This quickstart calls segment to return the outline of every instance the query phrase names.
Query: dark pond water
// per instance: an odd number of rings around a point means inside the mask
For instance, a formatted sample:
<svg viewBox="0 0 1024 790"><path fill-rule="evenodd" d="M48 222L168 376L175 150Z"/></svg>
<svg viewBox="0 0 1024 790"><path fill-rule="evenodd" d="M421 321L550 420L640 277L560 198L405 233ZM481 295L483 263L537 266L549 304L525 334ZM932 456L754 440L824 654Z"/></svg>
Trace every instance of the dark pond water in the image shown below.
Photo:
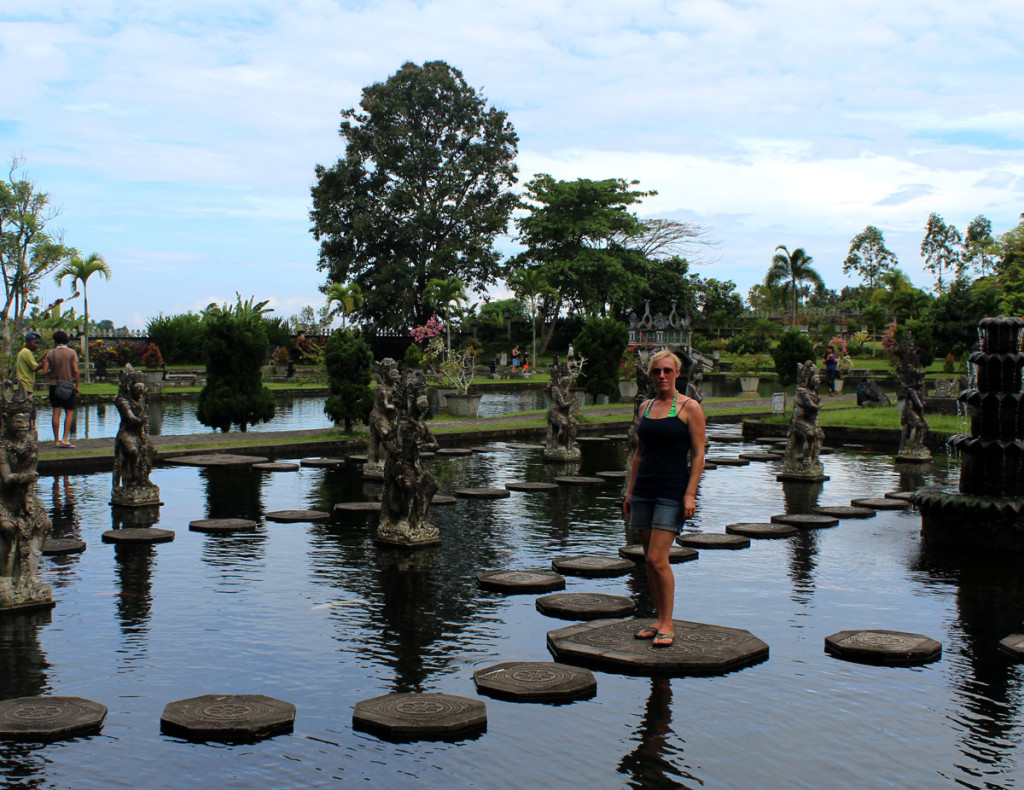
<svg viewBox="0 0 1024 790"><path fill-rule="evenodd" d="M227 537L189 532L190 519L248 515L284 508L328 508L336 502L374 496L374 490L343 470L304 469L296 473L166 468L153 472L164 501L158 525L178 531L174 543L131 549L100 543L101 532L112 527L107 474L41 480L41 494L55 515L55 534L80 534L90 546L82 556L44 559L40 576L54 587L57 604L51 615L0 618L0 695L85 695L110 707L102 735L47 745L0 745L7 787L328 787L340 780L365 780L383 787L935 787L1008 788L1021 786L1024 666L1002 659L995 642L1020 627L1024 608L1024 576L1012 561L996 557L980 564L922 546L915 512L893 512L780 541L756 541L744 551L702 551L699 560L676 567L676 617L748 629L771 645L769 661L719 677L654 679L599 672L595 698L561 706L486 700L489 730L477 738L451 743L395 744L352 730L351 710L358 700L393 691L440 691L474 697L473 670L506 660L548 660L545 633L566 624L537 613L532 595L508 596L478 590L474 574L491 568L545 568L559 554L614 553L623 540L615 485L458 503L435 511L444 544L412 555L374 546L366 517L340 517L325 525L263 524L255 534ZM887 457L840 452L825 459L830 481L809 492L775 483L773 463L709 471L701 488L695 530L720 531L727 522L759 519L810 503L845 504L853 497L954 478L942 458L930 472L901 477ZM207 693L262 693L293 702L299 709L294 733L247 746L193 744L159 734L159 717L166 702ZM839 661L823 653L824 636L849 628L885 628L925 633L943 642L942 661L919 668L872 667ZM534 449L430 461L443 490L554 476ZM651 608L642 575L602 580L567 579L567 589L635 596L645 616ZM585 473L621 467L623 447L587 444L580 470ZM729 444L712 450L733 455L740 447Z"/></svg>

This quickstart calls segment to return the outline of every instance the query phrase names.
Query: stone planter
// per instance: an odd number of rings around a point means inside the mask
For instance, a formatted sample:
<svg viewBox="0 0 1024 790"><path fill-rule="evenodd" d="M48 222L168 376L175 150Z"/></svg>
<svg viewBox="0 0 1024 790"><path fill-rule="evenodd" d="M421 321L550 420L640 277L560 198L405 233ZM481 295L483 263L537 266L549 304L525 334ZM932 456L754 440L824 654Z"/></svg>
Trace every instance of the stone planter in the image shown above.
<svg viewBox="0 0 1024 790"><path fill-rule="evenodd" d="M452 416L473 417L477 415L482 396L479 394L469 394L465 395L453 394L446 394L445 399L447 412Z"/></svg>
<svg viewBox="0 0 1024 790"><path fill-rule="evenodd" d="M618 388L621 399L628 400L633 398L636 396L638 389L637 384L635 380L622 380L618 382Z"/></svg>
<svg viewBox="0 0 1024 790"><path fill-rule="evenodd" d="M838 394L842 393L844 380L843 378L838 378L838 376L834 382L834 393Z"/></svg>
<svg viewBox="0 0 1024 790"><path fill-rule="evenodd" d="M741 388L743 394L756 394L758 388L760 377L758 376L740 376L739 380Z"/></svg>
<svg viewBox="0 0 1024 790"><path fill-rule="evenodd" d="M581 408L585 406L587 402L587 396L586 391L582 388L572 388L571 390L572 394L576 401L578 407Z"/></svg>
<svg viewBox="0 0 1024 790"><path fill-rule="evenodd" d="M274 363L274 374L279 377L283 377L287 376L288 368L288 363Z"/></svg>
<svg viewBox="0 0 1024 790"><path fill-rule="evenodd" d="M151 388L158 388L162 386L164 371L160 369L146 369L144 372L147 385Z"/></svg>

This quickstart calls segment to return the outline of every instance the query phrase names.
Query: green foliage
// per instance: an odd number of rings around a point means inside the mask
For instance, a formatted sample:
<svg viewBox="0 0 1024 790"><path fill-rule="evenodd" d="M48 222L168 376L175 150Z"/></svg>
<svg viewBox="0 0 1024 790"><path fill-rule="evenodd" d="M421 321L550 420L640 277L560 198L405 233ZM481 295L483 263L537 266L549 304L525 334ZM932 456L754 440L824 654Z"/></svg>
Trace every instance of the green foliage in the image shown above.
<svg viewBox="0 0 1024 790"><path fill-rule="evenodd" d="M147 347L145 352L142 357L142 363L144 367L151 369L161 368L164 364L164 360L160 350L157 344L150 342Z"/></svg>
<svg viewBox="0 0 1024 790"><path fill-rule="evenodd" d="M823 280L813 267L813 258L802 248L794 249L791 254L786 246L779 244L763 283L770 288L785 288L792 299L792 322L797 324L797 311L801 283L808 283L819 288L824 288Z"/></svg>
<svg viewBox="0 0 1024 790"><path fill-rule="evenodd" d="M189 312L165 317L161 314L149 320L147 327L147 333L151 341L160 347L165 361L169 364L201 361L204 338L204 327L201 315Z"/></svg>
<svg viewBox="0 0 1024 790"><path fill-rule="evenodd" d="M423 353L418 344L414 342L409 344L404 354L403 360L405 364L411 367L418 367L421 365L423 358Z"/></svg>
<svg viewBox="0 0 1024 790"><path fill-rule="evenodd" d="M235 308L226 306L209 308L203 317L207 383L199 394L197 417L204 425L226 432L235 424L244 433L249 425L271 420L275 412L275 403L271 392L262 383L262 368L267 352L268 344L262 312L263 303L255 306L251 300L245 303L239 298Z"/></svg>
<svg viewBox="0 0 1024 790"><path fill-rule="evenodd" d="M345 431L350 433L354 419L366 423L373 405L373 393L370 386L373 368L373 356L368 344L349 330L341 330L333 333L328 341L324 357L329 381L330 394L325 402L324 411L336 425L344 421Z"/></svg>
<svg viewBox="0 0 1024 790"><path fill-rule="evenodd" d="M478 320L481 325L500 329L504 327L505 315L509 314L514 321L528 321L529 317L522 302L518 299L507 299L488 302L480 307L478 314Z"/></svg>
<svg viewBox="0 0 1024 790"><path fill-rule="evenodd" d="M982 215L978 215L969 223L964 238L964 257L966 266L977 270L978 274L983 277L991 274L999 247L998 243L992 235L992 222Z"/></svg>
<svg viewBox="0 0 1024 790"><path fill-rule="evenodd" d="M934 352L943 355L952 352L959 354L958 349L970 349L977 341L977 324L983 317L999 315L1011 293L998 278L988 277L969 283L964 280L954 280L945 291L933 301L927 313L926 323L930 325L934 344ZM1009 313L1018 315L1022 313Z"/></svg>
<svg viewBox="0 0 1024 790"><path fill-rule="evenodd" d="M936 355L932 326L930 322L917 320L909 321L899 325L896 334L897 343L906 332L911 332L914 344L917 349L922 367L927 367L932 363Z"/></svg>
<svg viewBox="0 0 1024 790"><path fill-rule="evenodd" d="M776 348L772 350L771 355L781 383L786 386L796 383L799 364L815 358L813 347L810 341L805 334L795 329L791 329L783 334Z"/></svg>
<svg viewBox="0 0 1024 790"><path fill-rule="evenodd" d="M357 314L382 327L401 328L424 324L430 313L422 297L430 279L457 277L475 290L494 282L500 272L499 255L492 244L504 232L517 200L511 189L516 180L517 136L505 113L487 106L485 99L466 83L461 72L440 60L418 65L406 62L392 77L364 88L359 109L343 110L340 134L345 143L345 155L329 168L318 165L313 190L312 231L320 246L319 268L326 271L329 282L358 284L365 300Z"/></svg>
<svg viewBox="0 0 1024 790"><path fill-rule="evenodd" d="M961 235L954 225L945 223L941 216L934 212L930 214L926 226L926 232L920 248L921 255L925 260L924 268L936 276L936 292L941 295L949 286L951 280L960 279L964 273L964 251Z"/></svg>
<svg viewBox="0 0 1024 790"><path fill-rule="evenodd" d="M843 264L843 274L856 273L868 288L877 288L882 274L893 269L897 263L897 256L886 247L883 234L876 226L869 225L851 241L849 252Z"/></svg>
<svg viewBox="0 0 1024 790"><path fill-rule="evenodd" d="M576 340L575 347L576 355L587 359L582 378L584 388L592 395L607 394L613 399L617 397L617 385L621 358L628 342L628 328L623 324L611 318L590 318L584 324Z"/></svg>
<svg viewBox="0 0 1024 790"><path fill-rule="evenodd" d="M263 324L267 337L269 346L287 346L291 341L292 338L290 326L285 318L274 316L262 316Z"/></svg>

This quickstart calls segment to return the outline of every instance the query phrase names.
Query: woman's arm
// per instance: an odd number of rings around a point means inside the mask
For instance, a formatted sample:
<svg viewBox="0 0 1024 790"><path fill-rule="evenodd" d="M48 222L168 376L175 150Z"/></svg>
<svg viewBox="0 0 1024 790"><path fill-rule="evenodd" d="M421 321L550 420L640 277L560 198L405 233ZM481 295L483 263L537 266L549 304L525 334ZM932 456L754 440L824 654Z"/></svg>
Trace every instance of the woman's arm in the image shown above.
<svg viewBox="0 0 1024 790"><path fill-rule="evenodd" d="M694 515L696 508L696 503L695 499L704 467L706 447L706 422L704 413L699 404L693 399L688 399L684 405L681 416L686 416L685 421L690 435L691 447L691 459L689 479L684 494L683 500L684 514L686 518L690 518Z"/></svg>
<svg viewBox="0 0 1024 790"><path fill-rule="evenodd" d="M626 496L623 505L623 513L628 518L630 517L632 493L635 484L640 460L643 452L642 443L638 437L636 448L633 455L630 466L629 479Z"/></svg>

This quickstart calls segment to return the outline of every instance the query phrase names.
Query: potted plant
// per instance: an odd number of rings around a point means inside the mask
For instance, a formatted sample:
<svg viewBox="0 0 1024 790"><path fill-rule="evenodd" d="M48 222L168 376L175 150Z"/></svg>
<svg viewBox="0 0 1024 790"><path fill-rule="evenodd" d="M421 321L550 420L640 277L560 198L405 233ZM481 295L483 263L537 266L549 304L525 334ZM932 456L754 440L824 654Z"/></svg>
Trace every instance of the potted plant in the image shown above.
<svg viewBox="0 0 1024 790"><path fill-rule="evenodd" d="M834 383L834 390L837 394L842 392L844 379L851 373L854 368L854 363L852 357L848 354L843 354L839 359L837 366L838 375Z"/></svg>
<svg viewBox="0 0 1024 790"><path fill-rule="evenodd" d="M476 369L477 359L474 349L470 348L463 351L449 350L443 353L439 367L439 376L442 386L453 389L455 394L447 394L445 398L448 413L454 416L477 416L481 397L479 393L469 394L469 389Z"/></svg>
<svg viewBox="0 0 1024 790"><path fill-rule="evenodd" d="M760 356L746 356L738 358L730 370L738 377L741 388L741 395L756 395L760 379L759 373L770 368L772 364Z"/></svg>
<svg viewBox="0 0 1024 790"><path fill-rule="evenodd" d="M288 370L288 365L290 361L290 355L286 346L283 345L278 348L273 357L276 376L287 376Z"/></svg>
<svg viewBox="0 0 1024 790"><path fill-rule="evenodd" d="M620 364L618 386L620 398L627 400L634 398L636 396L638 386L636 382L636 365L638 364L637 349L636 345L630 345L624 350Z"/></svg>
<svg viewBox="0 0 1024 790"><path fill-rule="evenodd" d="M142 364L145 369L147 384L152 387L157 387L161 386L165 374L164 365L164 361L159 348L155 343L150 342L147 347L141 359Z"/></svg>

